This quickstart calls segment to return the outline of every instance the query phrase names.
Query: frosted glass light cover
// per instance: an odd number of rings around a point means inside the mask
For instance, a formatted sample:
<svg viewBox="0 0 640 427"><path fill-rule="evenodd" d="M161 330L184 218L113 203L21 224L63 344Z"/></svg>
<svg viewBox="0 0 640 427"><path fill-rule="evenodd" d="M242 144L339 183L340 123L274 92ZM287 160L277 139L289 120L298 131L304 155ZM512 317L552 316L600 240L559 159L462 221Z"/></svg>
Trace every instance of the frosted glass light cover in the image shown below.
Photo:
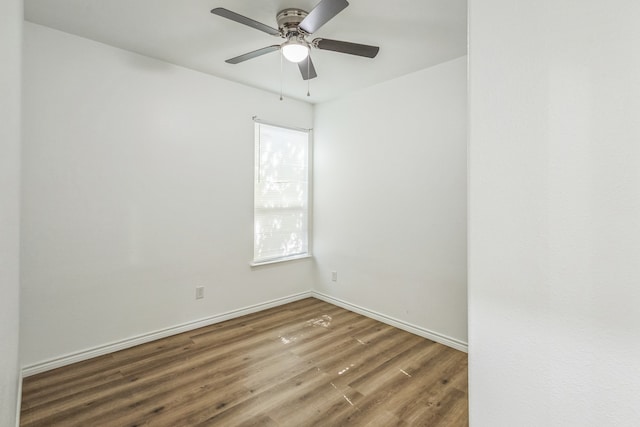
<svg viewBox="0 0 640 427"><path fill-rule="evenodd" d="M282 48L282 52L284 56L288 61L297 63L307 58L309 52L309 48L303 44L295 43L287 43Z"/></svg>

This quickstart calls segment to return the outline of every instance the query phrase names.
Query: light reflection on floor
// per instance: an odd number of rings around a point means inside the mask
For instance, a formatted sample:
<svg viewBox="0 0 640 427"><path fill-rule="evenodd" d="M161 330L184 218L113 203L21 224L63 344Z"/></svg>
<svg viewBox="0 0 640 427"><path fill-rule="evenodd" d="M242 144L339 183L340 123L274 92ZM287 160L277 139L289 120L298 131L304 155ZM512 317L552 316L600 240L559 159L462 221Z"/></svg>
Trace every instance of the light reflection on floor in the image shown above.
<svg viewBox="0 0 640 427"><path fill-rule="evenodd" d="M402 369L399 370L404 374L409 377L411 377L411 375L404 370Z"/></svg>
<svg viewBox="0 0 640 427"><path fill-rule="evenodd" d="M281 343L285 345L293 343L309 334L304 331L305 328L323 328L328 329L331 325L333 318L329 315L325 314L305 321L304 328L293 334L286 334L281 332L278 336ZM351 390L347 387L339 387L333 382L329 383L341 397L352 407L359 409L352 399L359 397L354 395L350 398L348 395ZM352 363L336 371L337 376L345 376L357 366ZM413 377L405 369L397 368L407 379ZM368 343L356 337L351 337L361 345L367 346ZM320 368L316 367L319 374L324 375L329 373ZM383 399L376 403L381 404L385 401Z"/></svg>
<svg viewBox="0 0 640 427"><path fill-rule="evenodd" d="M315 318L307 321L307 326L320 327L328 328L330 326L332 319L332 317L328 315L323 315L319 318Z"/></svg>
<svg viewBox="0 0 640 427"><path fill-rule="evenodd" d="M316 327L329 328L333 319L330 315L325 314L317 318L313 318L305 322L305 327ZM304 332L299 332L298 334L290 335L284 335L280 334L278 337L282 344L286 345L294 342L304 335Z"/></svg>
<svg viewBox="0 0 640 427"><path fill-rule="evenodd" d="M294 337L287 337L279 336L281 342L286 345L287 344L289 344L297 340L297 337L293 336Z"/></svg>

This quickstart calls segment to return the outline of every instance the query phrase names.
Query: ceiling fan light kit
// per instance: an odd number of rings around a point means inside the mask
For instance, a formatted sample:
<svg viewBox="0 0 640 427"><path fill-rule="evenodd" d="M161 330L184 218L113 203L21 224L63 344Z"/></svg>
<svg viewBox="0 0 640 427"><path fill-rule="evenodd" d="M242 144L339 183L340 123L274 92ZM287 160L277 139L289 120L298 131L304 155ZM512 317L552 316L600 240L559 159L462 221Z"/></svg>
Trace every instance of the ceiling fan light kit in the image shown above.
<svg viewBox="0 0 640 427"><path fill-rule="evenodd" d="M214 8L211 13L264 32L268 34L286 39L283 43L266 47L226 60L230 64L237 64L262 55L279 50L288 61L297 63L303 79L308 81L318 76L310 56L310 51L312 47L317 49L337 52L364 57L373 58L378 54L379 47L335 40L317 38L309 42L306 37L315 32L349 5L346 0L322 0L309 12L295 8L284 9L276 14L277 29L224 8Z"/></svg>
<svg viewBox="0 0 640 427"><path fill-rule="evenodd" d="M298 63L306 59L309 55L309 46L304 40L300 40L293 37L290 39L281 46L282 53L285 58L289 61L294 63Z"/></svg>

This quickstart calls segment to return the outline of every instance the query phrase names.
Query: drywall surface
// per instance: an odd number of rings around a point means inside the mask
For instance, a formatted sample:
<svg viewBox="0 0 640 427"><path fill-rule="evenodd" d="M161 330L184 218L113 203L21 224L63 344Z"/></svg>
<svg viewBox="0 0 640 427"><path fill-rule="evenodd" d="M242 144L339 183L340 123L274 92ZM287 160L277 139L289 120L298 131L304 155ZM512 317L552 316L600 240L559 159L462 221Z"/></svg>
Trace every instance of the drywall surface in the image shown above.
<svg viewBox="0 0 640 427"><path fill-rule="evenodd" d="M466 56L452 61L374 86L332 102L316 105L314 140L314 253L317 265L316 289L320 292L367 309L466 343L467 334L466 255ZM337 272L337 280L332 282L332 271Z"/></svg>
<svg viewBox="0 0 640 427"><path fill-rule="evenodd" d="M15 426L19 384L18 354L19 350L19 255L20 251L19 232L20 192L20 163L21 113L20 100L22 29L22 0L8 0L0 3L0 68L0 426Z"/></svg>
<svg viewBox="0 0 640 427"><path fill-rule="evenodd" d="M470 413L472 426L640 426L640 309L640 48L640 3L634 0L536 1L487 0L470 2L470 244L469 295Z"/></svg>
<svg viewBox="0 0 640 427"><path fill-rule="evenodd" d="M252 269L254 140L252 116L289 126L312 127L312 106L301 102L280 101L277 96L30 23L25 23L24 104L23 238L22 363L27 365L305 291L311 289L312 261L304 260ZM195 300L195 286L205 286L205 299Z"/></svg>

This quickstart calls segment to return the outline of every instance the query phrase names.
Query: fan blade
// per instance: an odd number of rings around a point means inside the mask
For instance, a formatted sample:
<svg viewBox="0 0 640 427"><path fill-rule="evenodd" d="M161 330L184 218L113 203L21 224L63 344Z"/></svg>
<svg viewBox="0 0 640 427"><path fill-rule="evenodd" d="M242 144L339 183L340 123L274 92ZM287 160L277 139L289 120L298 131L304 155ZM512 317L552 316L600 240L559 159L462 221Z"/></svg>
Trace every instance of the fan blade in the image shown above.
<svg viewBox="0 0 640 427"><path fill-rule="evenodd" d="M279 50L281 45L273 45L267 47L256 50L224 61L230 64L237 64L244 61L255 58L262 55Z"/></svg>
<svg viewBox="0 0 640 427"><path fill-rule="evenodd" d="M273 28L267 25L231 11L227 9L218 7L211 10L211 13L231 20L248 26L272 35L279 36L280 34L279 30Z"/></svg>
<svg viewBox="0 0 640 427"><path fill-rule="evenodd" d="M317 48L323 50L327 50L360 56L371 58L373 58L379 53L379 48L380 47L335 40L318 38L313 40L312 44Z"/></svg>
<svg viewBox="0 0 640 427"><path fill-rule="evenodd" d="M298 62L298 64L303 80L308 80L318 77L314 66L310 56L308 56L307 59Z"/></svg>
<svg viewBox="0 0 640 427"><path fill-rule="evenodd" d="M311 34L315 32L350 4L345 0L323 0L302 20L298 27L308 34Z"/></svg>

